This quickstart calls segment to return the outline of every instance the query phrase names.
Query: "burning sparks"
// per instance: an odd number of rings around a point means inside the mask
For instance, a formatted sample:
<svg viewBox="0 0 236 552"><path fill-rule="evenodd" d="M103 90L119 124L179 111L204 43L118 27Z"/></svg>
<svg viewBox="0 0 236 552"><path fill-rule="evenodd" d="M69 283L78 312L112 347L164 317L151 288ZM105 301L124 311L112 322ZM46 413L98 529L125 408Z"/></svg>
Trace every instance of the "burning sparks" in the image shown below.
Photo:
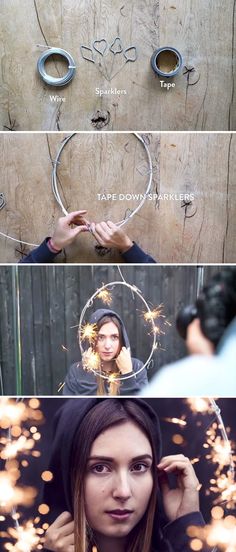
<svg viewBox="0 0 236 552"><path fill-rule="evenodd" d="M23 421L27 419L27 409L26 405L22 402L17 403L5 397L0 399L0 425L2 429L6 429L13 425L19 424Z"/></svg>
<svg viewBox="0 0 236 552"><path fill-rule="evenodd" d="M22 452L26 453L28 451L32 450L35 444L35 440L27 438L23 435L22 435L16 440L7 440L7 444L1 452L0 457L5 460L12 458L14 458L17 456L18 452Z"/></svg>
<svg viewBox="0 0 236 552"><path fill-rule="evenodd" d="M82 326L79 331L80 333L80 337L81 341L86 341L86 340L91 344L93 344L97 337L97 324L93 324L87 323Z"/></svg>
<svg viewBox="0 0 236 552"><path fill-rule="evenodd" d="M35 529L32 522L28 521L24 526L20 526L16 528L9 528L8 531L10 537L16 541L15 544L9 543L11 542L5 544L5 549L10 552L31 552L40 542L40 536L36 533L40 531L40 530Z"/></svg>
<svg viewBox="0 0 236 552"><path fill-rule="evenodd" d="M83 368L89 371L95 371L100 369L100 358L98 353L92 350L92 348L90 348L86 351L84 351L83 356Z"/></svg>
<svg viewBox="0 0 236 552"><path fill-rule="evenodd" d="M164 306L165 305L161 304L152 311L142 312L144 319L146 322L150 322L155 320L158 318L165 318L164 314L163 313Z"/></svg>
<svg viewBox="0 0 236 552"><path fill-rule="evenodd" d="M187 424L186 420L184 418L178 419L180 418L164 418L164 421L174 424L176 424L182 426L186 426Z"/></svg>
<svg viewBox="0 0 236 552"><path fill-rule="evenodd" d="M212 407L209 401L209 399L206 399L198 397L196 398L190 398L186 399L186 402L189 406L193 413L212 413Z"/></svg>
<svg viewBox="0 0 236 552"><path fill-rule="evenodd" d="M0 509L4 512L10 512L14 506L20 505L28 506L32 505L33 501L37 494L37 491L32 487L25 487L25 486L21 488L16 486L16 480L19 478L11 471L2 471L0 474L0 490L1 488L0 497Z"/></svg>
<svg viewBox="0 0 236 552"><path fill-rule="evenodd" d="M98 293L96 297L102 300L104 304L111 305L113 298L112 300L112 295L110 291L107 289L101 289Z"/></svg>
<svg viewBox="0 0 236 552"><path fill-rule="evenodd" d="M188 531L188 535L193 538L192 544L190 545L192 550L196 550L194 546L194 541L199 540L200 544L206 544L210 547L216 546L221 550L225 552L235 552L236 548L236 519L232 516L228 516L224 519L213 520L211 524L204 527L189 527ZM201 550L202 546L198 550Z"/></svg>

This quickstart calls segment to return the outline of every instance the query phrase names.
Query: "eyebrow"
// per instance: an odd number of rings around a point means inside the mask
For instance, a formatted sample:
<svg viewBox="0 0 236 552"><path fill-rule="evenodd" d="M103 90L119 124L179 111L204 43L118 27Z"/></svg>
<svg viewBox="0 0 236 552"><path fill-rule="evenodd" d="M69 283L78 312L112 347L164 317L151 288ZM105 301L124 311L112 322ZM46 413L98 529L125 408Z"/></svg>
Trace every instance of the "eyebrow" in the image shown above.
<svg viewBox="0 0 236 552"><path fill-rule="evenodd" d="M115 459L111 457L96 455L95 455L88 458L88 461L100 460L105 461L114 462ZM150 459L152 462L153 458L150 454L143 454L145 455L140 455L135 457L131 459L131 462L138 461L146 459Z"/></svg>
<svg viewBox="0 0 236 552"><path fill-rule="evenodd" d="M113 333L115 334L108 335L98 332L98 335L104 337L119 337L119 334L117 333Z"/></svg>

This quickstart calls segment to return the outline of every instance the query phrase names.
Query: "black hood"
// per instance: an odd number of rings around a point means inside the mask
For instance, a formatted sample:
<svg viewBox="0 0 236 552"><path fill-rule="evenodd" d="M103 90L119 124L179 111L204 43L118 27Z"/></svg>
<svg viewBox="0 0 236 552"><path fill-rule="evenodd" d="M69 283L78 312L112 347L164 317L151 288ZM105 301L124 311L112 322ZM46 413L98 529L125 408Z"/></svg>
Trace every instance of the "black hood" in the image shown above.
<svg viewBox="0 0 236 552"><path fill-rule="evenodd" d="M103 317L107 316L111 316L116 317L116 319L120 322L123 341L123 343L126 348L130 348L130 344L126 329L123 321L117 313L109 309L99 309L92 313L89 319L89 323L93 324L97 324Z"/></svg>
<svg viewBox="0 0 236 552"><path fill-rule="evenodd" d="M73 499L71 489L72 458L73 440L81 422L86 415L95 405L104 400L118 400L122 402L128 399L98 398L80 399L68 399L65 404L60 408L55 417L54 426L54 436L50 463L48 468L53 474L53 478L51 482L45 484L44 493L44 502L51 508L47 520L50 524L55 520L58 515L64 511L69 511L73 514ZM132 399L144 410L151 420L153 427L153 436L156 446L157 458L161 459L161 436L159 420L155 412L147 403L144 399Z"/></svg>

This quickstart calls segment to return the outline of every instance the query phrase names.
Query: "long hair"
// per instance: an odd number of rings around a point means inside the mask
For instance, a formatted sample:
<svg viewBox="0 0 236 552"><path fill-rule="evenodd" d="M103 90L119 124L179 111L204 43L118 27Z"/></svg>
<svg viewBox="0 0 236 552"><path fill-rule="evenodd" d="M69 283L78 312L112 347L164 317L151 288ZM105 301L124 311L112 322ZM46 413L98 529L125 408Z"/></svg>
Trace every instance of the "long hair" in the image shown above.
<svg viewBox="0 0 236 552"><path fill-rule="evenodd" d="M121 324L117 317L116 317L112 315L107 315L103 317L97 322L97 330L99 331L102 326L107 323L113 322L117 328L119 333L120 348L124 345ZM107 395L104 382L106 381L102 378L98 374L96 378L97 382L97 393L95 393L99 396ZM110 395L117 395L119 392L120 387L120 383L118 382L114 382L116 383L110 385ZM112 373L117 373L118 375L118 370L115 361L113 361L114 368L114 372Z"/></svg>
<svg viewBox="0 0 236 552"><path fill-rule="evenodd" d="M152 448L153 460L152 470L153 486L147 509L143 517L129 535L127 548L126 552L151 552L152 538L154 519L157 502L157 472L156 467L158 460L156 446L153 435L153 423L148 415L140 405L129 399L108 399L98 404L90 410L81 423L75 436L73 448L71 456L72 464L72 470L71 487L74 498L75 545L75 552L91 552L92 546L96 544L93 539L93 533L86 520L85 509L84 484L88 457L93 443L100 433L113 426L128 421L133 421L144 433L148 439ZM158 532L158 527L155 527L155 531Z"/></svg>

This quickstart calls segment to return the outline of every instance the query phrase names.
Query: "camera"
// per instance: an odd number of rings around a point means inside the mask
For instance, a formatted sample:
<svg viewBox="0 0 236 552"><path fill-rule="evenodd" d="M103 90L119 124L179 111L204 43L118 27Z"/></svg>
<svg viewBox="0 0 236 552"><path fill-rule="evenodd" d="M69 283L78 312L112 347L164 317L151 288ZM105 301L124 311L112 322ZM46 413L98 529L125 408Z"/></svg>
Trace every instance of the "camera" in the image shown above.
<svg viewBox="0 0 236 552"><path fill-rule="evenodd" d="M186 341L188 327L194 319L199 318L202 332L208 340L209 339L216 348L226 328L236 315L236 267L227 267L219 273L213 276L202 290L195 303L184 307L179 312L176 319L176 327L180 336Z"/></svg>

